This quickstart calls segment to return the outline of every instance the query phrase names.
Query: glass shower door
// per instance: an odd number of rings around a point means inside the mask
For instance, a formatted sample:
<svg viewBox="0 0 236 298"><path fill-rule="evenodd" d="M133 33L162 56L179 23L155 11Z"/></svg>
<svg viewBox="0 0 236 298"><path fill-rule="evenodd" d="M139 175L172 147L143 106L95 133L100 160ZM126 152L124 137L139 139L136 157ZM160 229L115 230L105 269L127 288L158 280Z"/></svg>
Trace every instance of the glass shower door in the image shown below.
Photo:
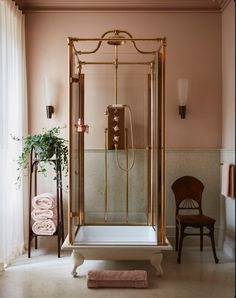
<svg viewBox="0 0 236 298"><path fill-rule="evenodd" d="M114 102L114 67L94 68L93 71L91 65L88 71L85 70L85 122L89 124L89 134L85 136L85 182L85 224L126 225L148 225L148 174L147 151L148 123L148 94L147 67L137 73L132 72L129 68L120 68L119 72L118 95L118 103L124 107L109 108ZM112 145L113 139L116 134L124 142L117 150ZM131 126L129 110L126 106L130 107L132 118L133 145L132 143ZM120 119L116 122L114 119Z"/></svg>

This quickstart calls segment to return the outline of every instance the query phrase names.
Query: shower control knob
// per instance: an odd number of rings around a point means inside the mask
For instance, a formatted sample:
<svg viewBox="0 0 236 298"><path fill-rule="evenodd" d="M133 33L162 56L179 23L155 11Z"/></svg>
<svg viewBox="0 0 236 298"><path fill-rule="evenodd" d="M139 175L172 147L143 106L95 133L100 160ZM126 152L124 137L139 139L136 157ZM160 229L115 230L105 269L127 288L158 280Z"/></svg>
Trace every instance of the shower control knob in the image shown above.
<svg viewBox="0 0 236 298"><path fill-rule="evenodd" d="M118 122L119 122L119 116L114 116L113 121Z"/></svg>
<svg viewBox="0 0 236 298"><path fill-rule="evenodd" d="M113 128L115 132L120 130L118 126L118 125L114 126Z"/></svg>
<svg viewBox="0 0 236 298"><path fill-rule="evenodd" d="M114 135L113 140L113 141L118 142L119 142L119 136Z"/></svg>
<svg viewBox="0 0 236 298"><path fill-rule="evenodd" d="M75 126L77 130L77 132L88 133L89 131L89 126L84 124L83 119L79 118L78 121L78 122Z"/></svg>

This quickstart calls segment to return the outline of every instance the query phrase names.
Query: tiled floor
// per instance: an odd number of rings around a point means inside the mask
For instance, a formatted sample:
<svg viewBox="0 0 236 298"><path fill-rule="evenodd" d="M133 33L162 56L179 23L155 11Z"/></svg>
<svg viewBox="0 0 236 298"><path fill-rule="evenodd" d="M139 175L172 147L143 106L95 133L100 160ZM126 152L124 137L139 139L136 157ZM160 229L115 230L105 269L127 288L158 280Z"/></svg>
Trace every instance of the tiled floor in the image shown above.
<svg viewBox="0 0 236 298"><path fill-rule="evenodd" d="M234 262L218 251L218 256L220 260L220 264L215 264L213 259L212 252L207 249L202 253L196 249L186 249L183 251L182 264L176 264L176 253L173 251L164 253L163 268L165 274L161 277L156 277L154 268L146 261L141 262L87 261L79 268L80 278L73 278L70 274L72 267L70 256L64 252L62 258L58 259L55 253L56 249L52 250L38 249L37 251L33 250L31 259L27 259L27 255L20 257L4 272L0 274L0 298L80 298L87 298L91 297L100 298L114 298L118 297L141 298L151 297L160 298L233 298L235 294L234 273L235 266ZM135 269L148 270L149 289L88 289L86 282L86 273L92 269L130 270Z"/></svg>

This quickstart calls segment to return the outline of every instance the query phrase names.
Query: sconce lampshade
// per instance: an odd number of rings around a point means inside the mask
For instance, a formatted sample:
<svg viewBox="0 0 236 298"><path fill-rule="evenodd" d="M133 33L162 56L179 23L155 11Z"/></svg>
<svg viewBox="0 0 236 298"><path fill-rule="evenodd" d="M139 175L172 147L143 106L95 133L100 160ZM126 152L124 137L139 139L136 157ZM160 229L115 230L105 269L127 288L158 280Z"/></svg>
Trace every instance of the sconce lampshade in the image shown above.
<svg viewBox="0 0 236 298"><path fill-rule="evenodd" d="M179 110L179 114L181 117L181 119L185 119L186 115L186 104L188 97L188 79L183 78L179 78L177 83L178 91Z"/></svg>
<svg viewBox="0 0 236 298"><path fill-rule="evenodd" d="M54 84L53 79L51 79L47 77L45 77L44 80L44 90L45 102L46 106L52 106L53 104L54 88Z"/></svg>
<svg viewBox="0 0 236 298"><path fill-rule="evenodd" d="M52 118L52 114L54 113L53 100L53 99L55 96L55 84L54 80L46 77L45 79L44 77L44 95L46 107L47 118Z"/></svg>
<svg viewBox="0 0 236 298"><path fill-rule="evenodd" d="M188 88L189 82L188 84L188 79L184 78L180 78L177 83L178 85L178 95L179 105L181 106L185 106L187 101L188 95Z"/></svg>

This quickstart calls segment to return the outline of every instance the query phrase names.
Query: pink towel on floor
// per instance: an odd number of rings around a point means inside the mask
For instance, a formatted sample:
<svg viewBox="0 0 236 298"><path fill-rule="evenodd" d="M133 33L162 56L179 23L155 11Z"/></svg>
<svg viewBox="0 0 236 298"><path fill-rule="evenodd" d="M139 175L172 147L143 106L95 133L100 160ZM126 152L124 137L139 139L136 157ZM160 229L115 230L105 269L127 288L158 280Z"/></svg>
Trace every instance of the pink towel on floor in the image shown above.
<svg viewBox="0 0 236 298"><path fill-rule="evenodd" d="M56 231L56 222L50 219L46 219L48 220L36 221L34 222L32 226L32 231L37 235L53 235Z"/></svg>
<svg viewBox="0 0 236 298"><path fill-rule="evenodd" d="M36 208L45 209L52 209L56 207L56 202L57 204L56 197L56 196L50 193L44 193L37 196L33 197L32 202L32 207L36 209Z"/></svg>
<svg viewBox="0 0 236 298"><path fill-rule="evenodd" d="M235 197L235 185L234 187L235 179L235 164L225 163L222 165L221 174L221 194L225 196L226 197Z"/></svg>
<svg viewBox="0 0 236 298"><path fill-rule="evenodd" d="M56 210L55 208L51 210L49 209L45 209L35 208L37 209L33 209L31 213L31 216L34 221L45 220L49 219L56 220L57 218Z"/></svg>
<svg viewBox="0 0 236 298"><path fill-rule="evenodd" d="M110 288L114 287L135 288L147 288L148 284L147 277L147 272L143 270L122 271L98 270L92 270L88 272L87 280L87 284L88 288L93 288L106 287Z"/></svg>

